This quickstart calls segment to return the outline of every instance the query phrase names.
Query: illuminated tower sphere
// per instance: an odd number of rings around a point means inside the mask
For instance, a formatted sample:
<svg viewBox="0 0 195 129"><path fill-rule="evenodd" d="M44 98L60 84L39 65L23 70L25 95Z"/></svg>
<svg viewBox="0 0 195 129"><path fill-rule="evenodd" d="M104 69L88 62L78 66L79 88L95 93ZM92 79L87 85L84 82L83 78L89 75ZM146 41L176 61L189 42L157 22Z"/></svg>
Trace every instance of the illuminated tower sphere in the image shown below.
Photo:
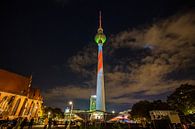
<svg viewBox="0 0 195 129"><path fill-rule="evenodd" d="M102 26L101 21L101 13L100 11L99 20L99 27L97 33L95 37L95 41L98 45L98 64L97 77L97 81L96 98L96 110L99 111L105 112L106 111L105 106L105 95L104 80L103 63L103 44L104 44L106 40L106 36L104 35Z"/></svg>
<svg viewBox="0 0 195 129"><path fill-rule="evenodd" d="M99 27L96 35L95 36L95 41L98 45L101 44L103 45L105 43L106 39L106 37L104 33L103 34L103 30L101 22L101 13L100 11L99 20Z"/></svg>

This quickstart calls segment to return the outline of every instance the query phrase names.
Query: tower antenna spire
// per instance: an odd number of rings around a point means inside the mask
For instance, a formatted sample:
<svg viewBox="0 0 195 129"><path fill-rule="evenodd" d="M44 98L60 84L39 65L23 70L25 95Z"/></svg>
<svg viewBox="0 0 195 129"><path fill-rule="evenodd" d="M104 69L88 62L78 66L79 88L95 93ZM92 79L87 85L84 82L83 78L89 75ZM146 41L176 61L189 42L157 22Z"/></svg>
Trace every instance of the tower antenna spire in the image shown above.
<svg viewBox="0 0 195 129"><path fill-rule="evenodd" d="M103 32L102 23L102 18L101 11L99 11L99 26L97 30L97 33L95 37L95 40L97 44L101 43L103 45L105 43L106 39L106 37Z"/></svg>
<svg viewBox="0 0 195 129"><path fill-rule="evenodd" d="M101 11L99 11L99 28L103 29L102 28L102 22Z"/></svg>

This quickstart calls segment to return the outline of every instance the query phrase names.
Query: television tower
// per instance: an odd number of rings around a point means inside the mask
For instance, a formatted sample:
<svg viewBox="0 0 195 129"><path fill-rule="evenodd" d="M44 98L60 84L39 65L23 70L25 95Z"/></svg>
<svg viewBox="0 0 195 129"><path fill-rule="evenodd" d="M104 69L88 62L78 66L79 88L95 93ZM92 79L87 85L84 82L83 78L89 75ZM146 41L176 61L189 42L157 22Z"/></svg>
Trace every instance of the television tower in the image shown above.
<svg viewBox="0 0 195 129"><path fill-rule="evenodd" d="M101 14L101 10L99 13L99 27L97 31L97 34L95 36L95 41L98 45L98 60L97 77L97 81L96 98L96 111L100 111L104 112L106 111L105 106L105 93L104 80L103 63L103 45L106 41L106 37L103 32Z"/></svg>

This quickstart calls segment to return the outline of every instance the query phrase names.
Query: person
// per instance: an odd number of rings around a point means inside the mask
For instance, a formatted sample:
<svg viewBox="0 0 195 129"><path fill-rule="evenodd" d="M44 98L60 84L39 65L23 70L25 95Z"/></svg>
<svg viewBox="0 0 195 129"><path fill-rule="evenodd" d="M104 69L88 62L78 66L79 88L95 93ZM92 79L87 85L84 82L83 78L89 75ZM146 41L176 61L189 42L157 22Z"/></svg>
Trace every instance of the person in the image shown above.
<svg viewBox="0 0 195 129"><path fill-rule="evenodd" d="M81 123L82 122L77 121L76 124L77 129L80 129Z"/></svg>
<svg viewBox="0 0 195 129"><path fill-rule="evenodd" d="M187 123L183 123L183 127L184 129L188 129Z"/></svg>
<svg viewBox="0 0 195 129"><path fill-rule="evenodd" d="M48 128L49 129L51 129L52 121L51 117L50 119L49 117Z"/></svg>
<svg viewBox="0 0 195 129"><path fill-rule="evenodd" d="M65 121L65 129L66 129L68 125L68 121Z"/></svg>
<svg viewBox="0 0 195 129"><path fill-rule="evenodd" d="M15 129L19 129L21 124L23 120L22 117L18 117L17 120L17 122L14 128Z"/></svg>
<svg viewBox="0 0 195 129"><path fill-rule="evenodd" d="M53 122L54 127L58 127L57 122L55 119Z"/></svg>
<svg viewBox="0 0 195 129"><path fill-rule="evenodd" d="M48 124L48 118L46 117L44 121L44 129L46 129Z"/></svg>
<svg viewBox="0 0 195 129"><path fill-rule="evenodd" d="M13 124L12 122L12 127L15 127L17 125L18 119L19 118L16 118L12 120Z"/></svg>
<svg viewBox="0 0 195 129"><path fill-rule="evenodd" d="M25 117L21 123L20 125L20 129L23 129L27 122L27 117Z"/></svg>
<svg viewBox="0 0 195 129"><path fill-rule="evenodd" d="M29 123L28 129L32 129L33 124L34 122L34 118L31 118L30 122Z"/></svg>

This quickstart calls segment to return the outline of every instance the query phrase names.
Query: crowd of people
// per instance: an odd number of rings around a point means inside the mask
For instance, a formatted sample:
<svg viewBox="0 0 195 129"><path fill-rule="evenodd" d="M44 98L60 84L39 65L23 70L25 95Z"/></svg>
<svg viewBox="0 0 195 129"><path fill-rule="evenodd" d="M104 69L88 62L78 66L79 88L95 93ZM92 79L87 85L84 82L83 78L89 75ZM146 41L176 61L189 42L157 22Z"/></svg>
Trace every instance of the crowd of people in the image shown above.
<svg viewBox="0 0 195 129"><path fill-rule="evenodd" d="M36 123L37 124L37 122L35 122L34 118L27 119L29 118L25 117L18 117L18 118L11 120L8 118L5 120L1 120L0 123L0 129L24 129L24 127L30 129L32 129L33 125L34 124ZM39 124L43 124L43 129L51 129L53 127L58 127L58 124L56 120L52 120L52 118L50 118L46 117L42 122L38 123ZM64 124L65 128L67 128L67 126L73 126L73 125L79 129L79 128L81 124L81 123L77 121L78 122L72 121L69 123L69 121L66 121Z"/></svg>
<svg viewBox="0 0 195 129"><path fill-rule="evenodd" d="M22 129L25 127L23 126L28 126L28 129L32 129L33 124L34 122L34 118L30 118L28 121L27 117L23 118L24 117L19 117L12 120L8 120L10 119L8 117L7 119L2 121L0 125L1 128L4 129L2 128L9 129L14 129L12 128L17 129Z"/></svg>
<svg viewBox="0 0 195 129"><path fill-rule="evenodd" d="M121 122L113 122L113 123L89 121L83 122L85 121L66 121L62 123L60 123L54 119L46 117L43 121L43 118L41 123L38 123L43 125L42 128L45 129L57 128L59 123L60 124L61 124L61 128L62 126L66 129L68 128L71 129L97 129L95 128L102 129L194 129L191 127L183 126L180 124L173 124L171 125L167 123L162 123L163 121L153 124L152 123L145 126L144 126L140 124L125 123ZM18 118L11 120L7 119L3 121L0 121L0 129L23 129L24 127L30 129L32 129L33 125L34 124L36 123L37 125L37 120L36 120L33 118L28 119L27 117L23 118L22 117L18 117Z"/></svg>

